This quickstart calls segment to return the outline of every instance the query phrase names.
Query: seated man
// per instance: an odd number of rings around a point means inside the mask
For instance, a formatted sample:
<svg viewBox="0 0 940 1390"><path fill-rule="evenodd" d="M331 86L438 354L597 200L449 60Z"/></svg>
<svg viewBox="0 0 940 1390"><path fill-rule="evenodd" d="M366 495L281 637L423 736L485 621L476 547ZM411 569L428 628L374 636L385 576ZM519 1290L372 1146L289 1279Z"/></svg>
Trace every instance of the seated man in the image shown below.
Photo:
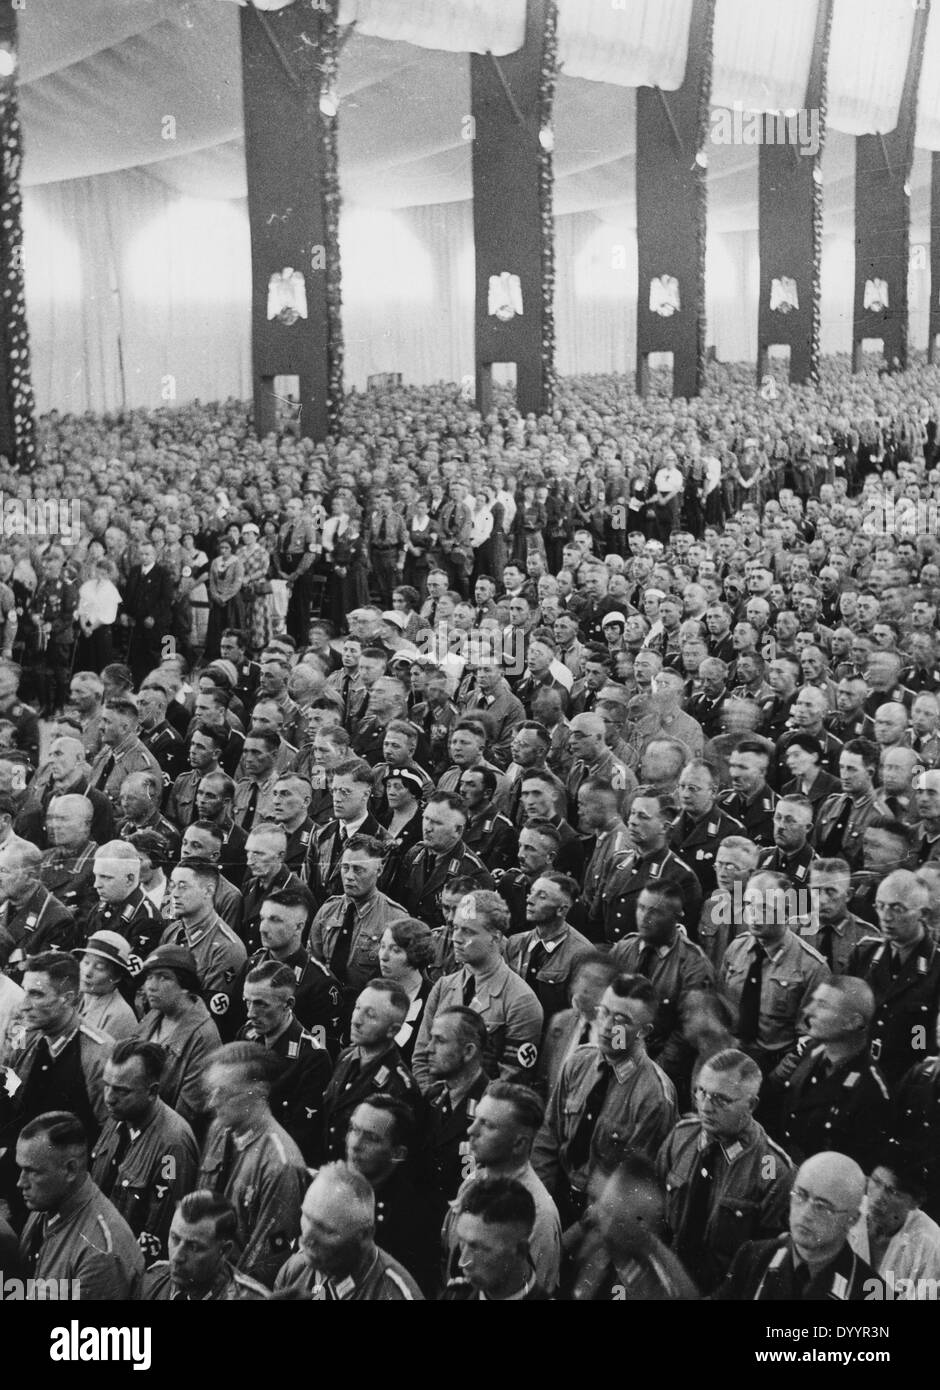
<svg viewBox="0 0 940 1390"><path fill-rule="evenodd" d="M231 1201L205 1189L190 1192L182 1198L172 1219L168 1241L169 1259L154 1264L144 1277L141 1295L142 1301L263 1301L269 1297L268 1290L255 1280L235 1269L232 1263L238 1228L237 1216Z"/></svg>
<svg viewBox="0 0 940 1390"><path fill-rule="evenodd" d="M790 1194L789 1233L775 1239L745 1242L740 1248L727 1275L714 1297L719 1300L744 1301L815 1301L830 1298L854 1302L885 1299L885 1283L868 1264L852 1251L848 1236L859 1216L865 1192L865 1175L854 1160L833 1151L809 1157L799 1170Z"/></svg>
<svg viewBox="0 0 940 1390"><path fill-rule="evenodd" d="M144 1267L143 1256L129 1225L91 1179L88 1169L88 1140L77 1116L65 1111L51 1111L34 1118L21 1130L16 1146L16 1161L21 1174L18 1185L30 1215L21 1235L21 1252L28 1278L55 1282L59 1289L69 1285L71 1298L83 1301L122 1301L137 1298Z"/></svg>
<svg viewBox="0 0 940 1390"><path fill-rule="evenodd" d="M709 1294L725 1275L743 1241L777 1236L786 1225L789 1190L794 1170L788 1154L769 1137L754 1117L763 1078L756 1063L739 1050L727 1049L710 1058L700 1069L694 1091L697 1117L680 1120L658 1153L657 1170L666 1188L668 1221L675 1251L703 1294Z"/></svg>

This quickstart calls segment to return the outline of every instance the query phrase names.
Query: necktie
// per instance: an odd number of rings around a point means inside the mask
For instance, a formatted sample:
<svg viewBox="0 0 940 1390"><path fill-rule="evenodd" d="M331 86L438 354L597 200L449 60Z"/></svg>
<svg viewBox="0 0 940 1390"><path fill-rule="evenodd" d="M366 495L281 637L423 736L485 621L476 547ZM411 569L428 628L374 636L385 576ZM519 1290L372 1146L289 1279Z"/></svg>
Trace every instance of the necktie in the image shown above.
<svg viewBox="0 0 940 1390"><path fill-rule="evenodd" d="M824 957L831 969L833 964L833 925L828 923L819 922L817 937L817 948Z"/></svg>
<svg viewBox="0 0 940 1390"><path fill-rule="evenodd" d="M698 1155L690 1183L686 1216L679 1238L677 1251L692 1276L701 1278L702 1267L710 1263L705 1238L720 1146L713 1139Z"/></svg>
<svg viewBox="0 0 940 1390"><path fill-rule="evenodd" d="M591 1022L586 1020L582 1024L578 1040L578 1045L585 1045L590 1043L592 1026Z"/></svg>
<svg viewBox="0 0 940 1390"><path fill-rule="evenodd" d="M241 827L247 833L251 828L256 814L259 796L259 785L253 782L247 805L241 817Z"/></svg>
<svg viewBox="0 0 940 1390"><path fill-rule="evenodd" d="M657 948L652 943L647 943L642 949L640 953L636 969L636 973L648 979L651 979L651 972L655 961Z"/></svg>
<svg viewBox="0 0 940 1390"><path fill-rule="evenodd" d="M126 1122L121 1122L118 1126L118 1141L113 1151L108 1174L108 1188L104 1190L106 1196L114 1186L121 1164L130 1146L131 1140L130 1129Z"/></svg>
<svg viewBox="0 0 940 1390"><path fill-rule="evenodd" d="M533 987L538 973L549 957L549 955L543 942L537 940L530 955L524 978L525 983Z"/></svg>
<svg viewBox="0 0 940 1390"><path fill-rule="evenodd" d="M45 1237L46 1214L39 1214L27 1241L23 1242L22 1257L27 1276L34 1276L39 1262L39 1258Z"/></svg>
<svg viewBox="0 0 940 1390"><path fill-rule="evenodd" d="M901 955L898 949L891 945L890 950L889 972L892 981L897 979L902 967L902 962Z"/></svg>
<svg viewBox="0 0 940 1390"><path fill-rule="evenodd" d="M438 608L437 600L432 600L429 616L429 622L432 629L436 623L437 606Z"/></svg>
<svg viewBox="0 0 940 1390"><path fill-rule="evenodd" d="M353 900L349 900L345 909L342 923L329 962L330 968L341 984L347 984L347 972L352 938L356 922L356 905Z"/></svg>
<svg viewBox="0 0 940 1390"><path fill-rule="evenodd" d="M603 1107L612 1073L611 1069L606 1062L600 1061L600 1075L586 1098L585 1107L569 1146L567 1167L569 1174L573 1173L586 1166L589 1160L591 1144L597 1121Z"/></svg>
<svg viewBox="0 0 940 1390"><path fill-rule="evenodd" d="M388 536L387 517L383 514L380 519L379 534L379 540L383 543L387 542Z"/></svg>
<svg viewBox="0 0 940 1390"><path fill-rule="evenodd" d="M476 989L475 984L475 978L471 973L467 978L464 984L462 996L463 1006L468 1007L475 996Z"/></svg>
<svg viewBox="0 0 940 1390"><path fill-rule="evenodd" d="M114 752L111 751L96 776L92 785L95 790L102 790L115 766L116 761Z"/></svg>
<svg viewBox="0 0 940 1390"><path fill-rule="evenodd" d="M738 1035L742 1042L753 1042L757 1039L759 1028L760 1008L763 968L768 957L759 943L755 943L751 951L751 964L742 989L739 1007L739 1020Z"/></svg>
<svg viewBox="0 0 940 1390"><path fill-rule="evenodd" d="M351 688L351 677L348 672L343 676L342 687L343 715L343 723L345 724L349 717L350 692Z"/></svg>
<svg viewBox="0 0 940 1390"><path fill-rule="evenodd" d="M225 1193L235 1165L236 1153L233 1130L227 1129L225 1136L221 1162L216 1177L215 1191L219 1193Z"/></svg>
<svg viewBox="0 0 940 1390"><path fill-rule="evenodd" d="M799 1300L804 1298L812 1278L810 1268L802 1263L794 1268L792 1283L793 1300Z"/></svg>

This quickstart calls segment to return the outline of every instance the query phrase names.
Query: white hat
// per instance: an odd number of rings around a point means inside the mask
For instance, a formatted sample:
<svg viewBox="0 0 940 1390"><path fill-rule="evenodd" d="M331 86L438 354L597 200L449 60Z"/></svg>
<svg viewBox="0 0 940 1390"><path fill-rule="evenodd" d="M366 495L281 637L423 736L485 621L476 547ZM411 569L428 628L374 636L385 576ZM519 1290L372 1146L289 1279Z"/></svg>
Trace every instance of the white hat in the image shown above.
<svg viewBox="0 0 940 1390"><path fill-rule="evenodd" d="M625 626L626 618L624 614L618 611L614 611L607 614L601 619L601 627L614 624Z"/></svg>
<svg viewBox="0 0 940 1390"><path fill-rule="evenodd" d="M407 619L404 614L396 610L387 610L382 612L381 616L383 621L392 624L402 631L407 627Z"/></svg>

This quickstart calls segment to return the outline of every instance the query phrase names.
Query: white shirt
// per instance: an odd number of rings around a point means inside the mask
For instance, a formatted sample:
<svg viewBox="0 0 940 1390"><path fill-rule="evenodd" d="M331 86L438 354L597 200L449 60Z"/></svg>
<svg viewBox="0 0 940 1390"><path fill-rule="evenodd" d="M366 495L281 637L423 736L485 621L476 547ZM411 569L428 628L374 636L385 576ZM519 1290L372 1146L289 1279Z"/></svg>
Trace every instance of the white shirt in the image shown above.
<svg viewBox="0 0 940 1390"><path fill-rule="evenodd" d="M912 1301L918 1299L917 1280L940 1281L940 1227L920 1209L913 1209L902 1228L890 1241L877 1271L892 1287L891 1297L897 1300ZM870 1262L870 1252L866 1197L862 1202L860 1218L849 1233L849 1242L853 1250L863 1259Z"/></svg>
<svg viewBox="0 0 940 1390"><path fill-rule="evenodd" d="M168 885L166 877L162 870L157 870L150 885L142 888L143 895L149 899L158 909L162 909L162 905L166 897Z"/></svg>

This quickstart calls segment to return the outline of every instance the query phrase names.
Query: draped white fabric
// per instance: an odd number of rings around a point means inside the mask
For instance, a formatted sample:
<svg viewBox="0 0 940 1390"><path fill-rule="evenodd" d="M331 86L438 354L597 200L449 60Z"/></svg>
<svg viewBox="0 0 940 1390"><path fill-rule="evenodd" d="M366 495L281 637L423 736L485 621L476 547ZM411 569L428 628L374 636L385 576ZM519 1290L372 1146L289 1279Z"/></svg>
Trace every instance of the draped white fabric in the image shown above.
<svg viewBox="0 0 940 1390"><path fill-rule="evenodd" d="M248 394L250 381L249 264L237 5L209 0L31 0L21 14L21 97L25 148L27 292L39 406L84 409L176 399ZM339 132L348 385L361 387L372 372L399 371L411 382L461 378L472 372L473 279L468 49L510 53L523 40L524 0L343 0L342 22L354 25L339 62ZM555 106L558 367L564 372L632 369L636 306L635 185L635 87L646 82L674 90L684 77L690 0L560 0L559 48L562 65ZM850 335L856 133L891 129L896 117L914 18L914 0L836 0L829 77L829 132L824 159L823 347L847 350ZM713 100L716 107L771 110L802 106L816 14L816 0L717 0ZM757 308L757 150L752 146L712 144L709 151L708 340L726 360L753 358ZM911 207L914 248L928 242L930 149L940 149L940 93L932 79L940 64L940 9L936 3L927 29ZM926 336L927 275L916 263L911 275L911 341L921 347Z"/></svg>
<svg viewBox="0 0 940 1390"><path fill-rule="evenodd" d="M855 135L888 131L895 128L917 5L916 0L834 0L828 79L828 118L834 128ZM934 76L925 68L922 81L929 83Z"/></svg>
<svg viewBox="0 0 940 1390"><path fill-rule="evenodd" d="M666 90L673 90L681 85L685 71L692 0L592 0L559 0L558 40L559 60L566 75L624 86L657 85Z"/></svg>
<svg viewBox="0 0 940 1390"><path fill-rule="evenodd" d="M713 106L734 108L737 103L745 110L766 111L800 108L804 104L816 22L817 0L790 0L783 6L776 0L717 0L714 39L714 66L711 98Z"/></svg>

